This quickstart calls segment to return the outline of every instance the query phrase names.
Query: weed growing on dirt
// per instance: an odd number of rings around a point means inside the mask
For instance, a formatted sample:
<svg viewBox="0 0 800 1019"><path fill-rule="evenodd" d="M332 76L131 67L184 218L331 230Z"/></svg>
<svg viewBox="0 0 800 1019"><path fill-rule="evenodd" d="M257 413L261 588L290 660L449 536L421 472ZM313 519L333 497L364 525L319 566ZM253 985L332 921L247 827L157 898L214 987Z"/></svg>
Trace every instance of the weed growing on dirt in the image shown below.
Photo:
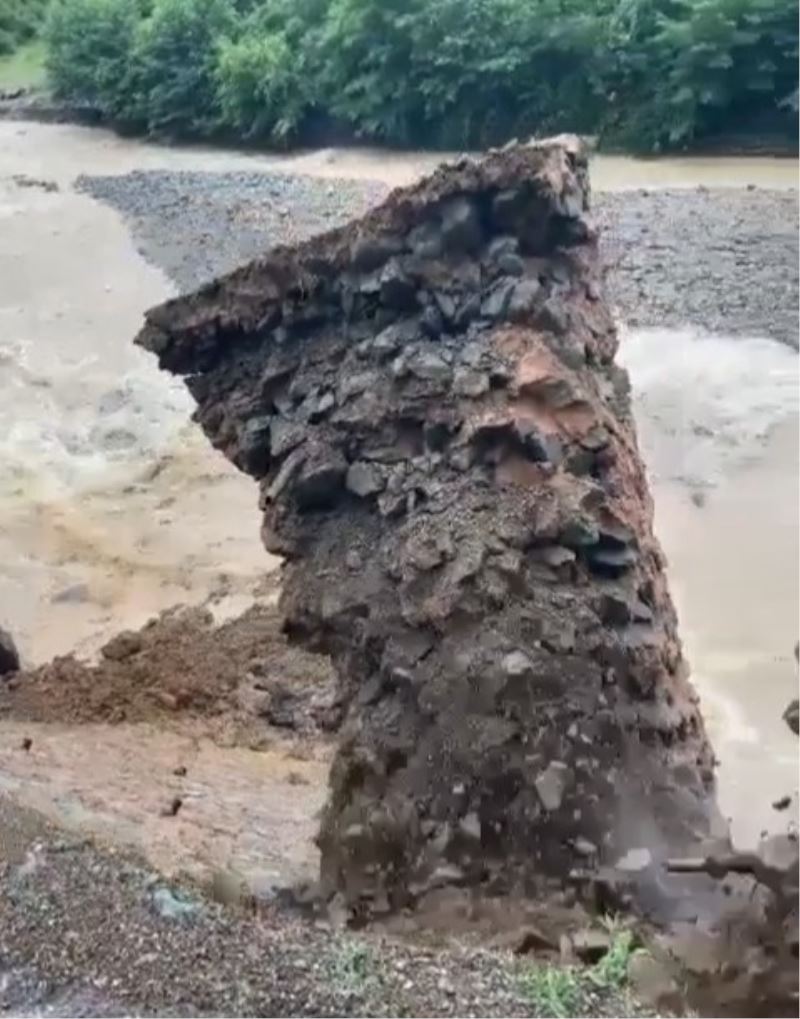
<svg viewBox="0 0 800 1019"><path fill-rule="evenodd" d="M581 978L579 972L572 968L561 968L554 966L530 968L522 977L520 983L522 993L537 1015L549 1019L567 1019L578 1014L582 993Z"/></svg>
<svg viewBox="0 0 800 1019"><path fill-rule="evenodd" d="M608 924L607 928L612 934L612 941L608 952L588 971L587 978L594 986L607 989L621 989L627 983L629 962L635 953L643 950L634 948L634 940L633 933L628 929L615 929Z"/></svg>
<svg viewBox="0 0 800 1019"><path fill-rule="evenodd" d="M572 966L562 967L550 965L528 968L520 977L520 991L537 1016L547 1019L564 1019L581 1014L601 992L622 992L627 984L629 963L634 954L643 950L635 948L634 934L614 918L607 918L603 923L611 936L611 944L604 956L591 968L583 969Z"/></svg>
<svg viewBox="0 0 800 1019"><path fill-rule="evenodd" d="M353 938L343 937L334 947L330 964L331 976L338 990L345 994L362 994L373 985L380 982L377 963L369 946Z"/></svg>

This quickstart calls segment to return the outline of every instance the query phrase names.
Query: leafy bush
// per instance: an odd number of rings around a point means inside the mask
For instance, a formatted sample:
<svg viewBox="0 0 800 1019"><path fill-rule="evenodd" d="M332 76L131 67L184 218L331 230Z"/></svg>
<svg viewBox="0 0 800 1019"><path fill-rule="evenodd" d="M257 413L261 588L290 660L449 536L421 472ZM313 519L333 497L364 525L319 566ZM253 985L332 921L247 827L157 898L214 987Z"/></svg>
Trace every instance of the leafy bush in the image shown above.
<svg viewBox="0 0 800 1019"><path fill-rule="evenodd" d="M11 53L18 47L35 36L45 15L47 0L0 0L0 54Z"/></svg>
<svg viewBox="0 0 800 1019"><path fill-rule="evenodd" d="M139 102L148 132L173 136L209 133L219 125L219 109L215 73L218 50L223 40L236 29L236 14L230 0L155 0L151 15L140 24L132 57L136 67Z"/></svg>
<svg viewBox="0 0 800 1019"><path fill-rule="evenodd" d="M762 128L780 117L781 103L788 103L797 86L798 30L798 5L791 0L621 0L607 47L614 60L607 77L616 89L616 111L605 123L605 134L631 146L655 149L686 144L694 139L727 130L760 118ZM784 114L785 128L795 129Z"/></svg>
<svg viewBox="0 0 800 1019"><path fill-rule="evenodd" d="M277 33L258 36L245 35L236 41L227 39L221 44L216 71L217 92L222 122L246 140L262 138L283 141L293 135L302 119L306 104L305 90L295 71L295 58L283 34Z"/></svg>
<svg viewBox="0 0 800 1019"><path fill-rule="evenodd" d="M57 0L48 32L52 76L61 94L89 99L115 117L137 122L150 132L186 135L217 132L280 143L304 137L309 124L326 118L359 136L396 143L454 147L483 146L519 136L563 130L599 134L604 142L645 149L675 147L749 123L793 131L797 101L797 0Z"/></svg>
<svg viewBox="0 0 800 1019"><path fill-rule="evenodd" d="M121 116L130 109L132 76L131 53L142 7L134 0L55 0L50 10L45 30L47 49L47 68L50 82L56 94L79 102L96 105L111 115Z"/></svg>

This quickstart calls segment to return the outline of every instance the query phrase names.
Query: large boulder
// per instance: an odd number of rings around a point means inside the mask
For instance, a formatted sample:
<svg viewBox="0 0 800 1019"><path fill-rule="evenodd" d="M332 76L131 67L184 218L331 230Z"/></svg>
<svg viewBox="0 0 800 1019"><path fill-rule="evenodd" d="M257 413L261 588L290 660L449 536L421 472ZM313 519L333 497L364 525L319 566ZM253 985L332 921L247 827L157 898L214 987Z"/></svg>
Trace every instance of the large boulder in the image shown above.
<svg viewBox="0 0 800 1019"><path fill-rule="evenodd" d="M400 907L436 885L454 883L534 890L541 877L563 879L631 852L656 862L707 835L714 814L713 757L682 654L631 414L626 373L614 363L618 336L602 294L584 151L567 137L490 152L482 160L462 159L390 197L360 221L292 248L280 248L195 293L152 310L137 341L186 382L197 403L197 418L212 443L259 482L265 546L285 557L282 604L289 636L334 660L346 712L319 839L324 885L367 909Z"/></svg>

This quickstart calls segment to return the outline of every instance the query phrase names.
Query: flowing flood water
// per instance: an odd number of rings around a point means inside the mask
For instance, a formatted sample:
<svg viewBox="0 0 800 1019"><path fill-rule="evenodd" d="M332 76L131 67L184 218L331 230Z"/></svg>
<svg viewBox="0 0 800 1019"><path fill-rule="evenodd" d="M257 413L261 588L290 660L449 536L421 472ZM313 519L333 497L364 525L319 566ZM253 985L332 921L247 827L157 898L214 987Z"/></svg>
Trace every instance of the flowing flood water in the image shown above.
<svg viewBox="0 0 800 1019"><path fill-rule="evenodd" d="M0 622L13 633L28 664L73 650L89 656L114 632L139 625L164 608L215 597L229 612L244 604L276 562L261 547L255 487L216 454L190 420L192 405L188 395L131 342L146 308L167 298L173 290L163 273L144 262L118 213L71 188L77 174L114 175L137 169L280 171L405 183L437 162L436 157L352 150L280 157L157 147L75 127L0 122ZM690 323L680 330L624 330L621 359L631 373L638 424L655 500L657 529L667 554L684 643L718 755L722 804L740 840L753 843L761 830L785 828L786 816L772 811L771 802L796 789L798 744L779 717L797 687L793 649L798 627L798 404L796 352L764 337L701 335ZM650 161L597 157L592 175L595 190L713 186L794 188L797 163L765 159L686 159ZM53 181L57 191L27 184L19 176Z"/></svg>

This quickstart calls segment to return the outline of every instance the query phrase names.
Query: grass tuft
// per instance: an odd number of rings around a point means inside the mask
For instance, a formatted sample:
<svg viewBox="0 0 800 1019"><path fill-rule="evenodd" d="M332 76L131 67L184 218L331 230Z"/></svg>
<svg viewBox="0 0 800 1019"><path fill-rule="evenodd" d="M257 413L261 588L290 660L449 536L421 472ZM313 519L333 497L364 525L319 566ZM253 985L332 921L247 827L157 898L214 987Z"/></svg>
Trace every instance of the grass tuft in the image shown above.
<svg viewBox="0 0 800 1019"><path fill-rule="evenodd" d="M530 968L521 976L520 988L524 997L532 1007L536 1015L548 1019L567 1019L578 1014L582 993L581 978L579 972L572 968L562 968L554 966Z"/></svg>
<svg viewBox="0 0 800 1019"><path fill-rule="evenodd" d="M366 944L353 938L343 937L337 944L332 956L330 967L332 980L340 992L347 994L362 993L379 980L377 965L372 952Z"/></svg>
<svg viewBox="0 0 800 1019"><path fill-rule="evenodd" d="M596 998L599 992L615 993L624 991L628 981L628 968L631 958L643 949L636 948L633 932L616 919L610 918L603 923L611 935L611 944L605 955L591 968L549 965L528 967L521 975L519 981L520 992L535 1014L543 1019L568 1019L581 1014L581 1009L589 1006L589 999Z"/></svg>

